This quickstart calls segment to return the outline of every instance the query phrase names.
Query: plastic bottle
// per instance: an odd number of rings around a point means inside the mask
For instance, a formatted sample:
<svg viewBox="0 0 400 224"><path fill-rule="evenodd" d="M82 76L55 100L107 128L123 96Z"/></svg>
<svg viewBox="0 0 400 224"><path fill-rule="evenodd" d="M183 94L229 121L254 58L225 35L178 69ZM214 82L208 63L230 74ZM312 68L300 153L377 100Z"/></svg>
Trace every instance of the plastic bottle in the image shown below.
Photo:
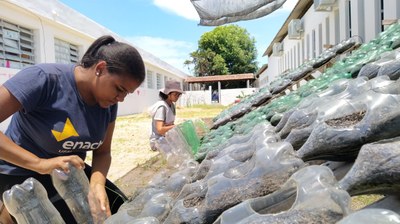
<svg viewBox="0 0 400 224"><path fill-rule="evenodd" d="M105 213L104 215L95 213L100 210L100 206L93 202L89 206L89 181L87 177L82 169L77 169L74 165L69 164L69 168L70 172L66 174L64 171L57 169L53 170L51 174L53 184L57 191L60 195L65 201L76 221L81 224L103 223L106 217ZM93 214L92 215L91 208L92 205Z"/></svg>
<svg viewBox="0 0 400 224"><path fill-rule="evenodd" d="M11 189L4 192L3 197L4 204L9 212L16 220L18 224L65 224L65 223L57 209L53 205L48 198L47 191L40 182L33 178L29 178L21 184L14 185Z"/></svg>

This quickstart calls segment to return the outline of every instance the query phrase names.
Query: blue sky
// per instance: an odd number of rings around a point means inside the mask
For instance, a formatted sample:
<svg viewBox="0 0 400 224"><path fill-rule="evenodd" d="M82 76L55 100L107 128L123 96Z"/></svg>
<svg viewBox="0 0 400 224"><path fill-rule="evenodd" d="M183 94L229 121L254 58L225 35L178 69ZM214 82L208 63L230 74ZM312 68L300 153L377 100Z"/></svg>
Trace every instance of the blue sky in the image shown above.
<svg viewBox="0 0 400 224"><path fill-rule="evenodd" d="M197 49L198 45L198 41L203 33L211 31L216 27L212 26L199 26L199 17L190 0L117 0L113 1L107 0L59 0L63 3L105 27L116 33L126 40L147 51L186 73L191 74L183 65L184 60L190 59L189 54ZM297 2L297 0L287 0L283 7L268 15L258 19L233 23L244 28L249 32L250 36L255 38L258 55L257 59L259 67L268 62L267 58L262 56L264 52L288 16L291 10Z"/></svg>

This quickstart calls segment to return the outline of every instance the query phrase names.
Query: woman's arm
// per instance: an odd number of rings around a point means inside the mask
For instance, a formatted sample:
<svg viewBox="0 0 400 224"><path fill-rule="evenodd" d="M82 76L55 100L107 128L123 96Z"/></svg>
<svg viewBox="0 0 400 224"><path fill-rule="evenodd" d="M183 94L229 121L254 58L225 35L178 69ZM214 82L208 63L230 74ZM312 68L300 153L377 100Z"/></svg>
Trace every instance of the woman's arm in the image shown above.
<svg viewBox="0 0 400 224"><path fill-rule="evenodd" d="M97 149L93 151L92 170L90 181L90 187L93 194L100 204L102 210L109 216L111 215L108 199L105 190L106 178L111 162L111 143L115 125L115 121L110 123L107 129L107 132L103 144Z"/></svg>
<svg viewBox="0 0 400 224"><path fill-rule="evenodd" d="M50 159L44 159L40 158L16 144L1 132L0 133L0 159L11 163L24 168L37 172L41 174L50 174L55 168L60 168L67 172L69 171L68 166L68 161L77 167L82 168L84 167L84 163L80 157L76 156L68 156L58 157ZM3 86L0 86L0 122L2 122L8 118L13 114L23 108L22 107L18 100Z"/></svg>
<svg viewBox="0 0 400 224"><path fill-rule="evenodd" d="M165 122L160 120L155 120L155 125L157 132L161 135L165 136L166 132L167 132L176 126L173 124L165 124Z"/></svg>

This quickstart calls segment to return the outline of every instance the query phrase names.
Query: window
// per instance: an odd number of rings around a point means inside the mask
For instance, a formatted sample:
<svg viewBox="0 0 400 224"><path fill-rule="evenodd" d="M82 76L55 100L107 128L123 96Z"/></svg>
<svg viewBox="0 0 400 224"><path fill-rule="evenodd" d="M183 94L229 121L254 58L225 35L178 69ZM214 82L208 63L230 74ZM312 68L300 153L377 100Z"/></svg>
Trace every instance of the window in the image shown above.
<svg viewBox="0 0 400 224"><path fill-rule="evenodd" d="M29 29L11 23L0 19L0 66L3 67L19 69L34 64L34 40L33 31Z"/></svg>
<svg viewBox="0 0 400 224"><path fill-rule="evenodd" d="M77 46L62 40L55 38L54 43L55 41L55 61L58 63L64 63L68 64L73 63L77 63L79 59L78 47Z"/></svg>
<svg viewBox="0 0 400 224"><path fill-rule="evenodd" d="M162 85L162 75L158 73L157 72L156 79L157 89L159 89L163 88Z"/></svg>
<svg viewBox="0 0 400 224"><path fill-rule="evenodd" d="M146 74L147 80L147 88L152 89L154 89L153 78L153 72L149 70L147 70L147 76Z"/></svg>

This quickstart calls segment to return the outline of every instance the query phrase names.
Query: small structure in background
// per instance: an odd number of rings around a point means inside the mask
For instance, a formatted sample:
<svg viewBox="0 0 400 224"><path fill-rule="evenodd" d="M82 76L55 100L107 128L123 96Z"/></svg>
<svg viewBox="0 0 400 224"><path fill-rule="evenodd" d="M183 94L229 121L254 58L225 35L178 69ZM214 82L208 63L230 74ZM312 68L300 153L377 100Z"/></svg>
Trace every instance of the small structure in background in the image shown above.
<svg viewBox="0 0 400 224"><path fill-rule="evenodd" d="M256 79L253 73L245 73L243 74L215 75L216 76L189 77L185 78L185 83L187 87L186 96L182 96L181 102L183 105L187 105L192 104L195 100L197 104L209 104L218 103L222 105L229 105L235 102L236 96L243 92L247 94L253 92L254 88L258 88L255 85L255 81Z"/></svg>

